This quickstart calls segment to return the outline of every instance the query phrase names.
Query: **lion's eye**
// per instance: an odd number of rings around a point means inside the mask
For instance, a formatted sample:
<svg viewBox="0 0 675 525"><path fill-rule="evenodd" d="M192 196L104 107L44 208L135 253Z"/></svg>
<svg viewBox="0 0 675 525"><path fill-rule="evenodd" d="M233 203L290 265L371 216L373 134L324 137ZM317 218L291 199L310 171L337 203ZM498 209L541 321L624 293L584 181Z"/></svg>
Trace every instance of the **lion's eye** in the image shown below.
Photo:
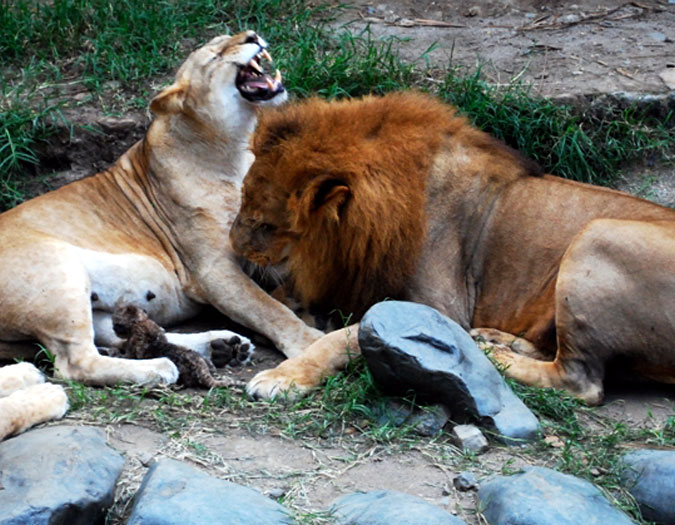
<svg viewBox="0 0 675 525"><path fill-rule="evenodd" d="M259 227L263 232L270 233L274 232L278 228L274 225L269 223L261 223Z"/></svg>

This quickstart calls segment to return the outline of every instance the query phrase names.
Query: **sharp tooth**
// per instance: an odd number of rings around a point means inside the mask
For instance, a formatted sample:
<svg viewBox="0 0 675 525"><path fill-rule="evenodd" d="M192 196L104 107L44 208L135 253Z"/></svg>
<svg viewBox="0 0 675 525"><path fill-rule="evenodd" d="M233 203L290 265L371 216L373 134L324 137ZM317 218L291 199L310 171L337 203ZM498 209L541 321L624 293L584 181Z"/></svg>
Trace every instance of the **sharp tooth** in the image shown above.
<svg viewBox="0 0 675 525"><path fill-rule="evenodd" d="M269 53L266 49L263 49L260 54L262 54L263 57L270 62L272 62L273 61L271 56Z"/></svg>
<svg viewBox="0 0 675 525"><path fill-rule="evenodd" d="M274 90L276 89L276 85L274 81L268 76L266 76L265 79L266 82L269 88L269 89Z"/></svg>
<svg viewBox="0 0 675 525"><path fill-rule="evenodd" d="M276 86L278 86L281 82L282 78L279 69L276 69L274 80L275 87Z"/></svg>
<svg viewBox="0 0 675 525"><path fill-rule="evenodd" d="M252 59L248 64L248 66L252 68L257 71L257 72L262 74L263 73L263 69L262 68L255 60L256 59Z"/></svg>

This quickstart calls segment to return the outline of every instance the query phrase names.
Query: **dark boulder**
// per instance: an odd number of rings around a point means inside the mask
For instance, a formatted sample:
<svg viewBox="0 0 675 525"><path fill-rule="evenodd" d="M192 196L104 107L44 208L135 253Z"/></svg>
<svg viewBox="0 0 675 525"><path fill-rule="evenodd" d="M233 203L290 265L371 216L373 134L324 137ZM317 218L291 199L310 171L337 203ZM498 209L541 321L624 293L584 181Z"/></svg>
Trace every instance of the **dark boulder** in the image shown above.
<svg viewBox="0 0 675 525"><path fill-rule="evenodd" d="M537 418L512 391L490 361L477 346L468 333L455 322L428 306L409 302L387 301L374 305L362 319L359 332L359 344L375 380L387 392L403 396L410 389L427 400L448 406L455 420L461 422L475 422L495 432L498 438L510 445L537 438L539 428Z"/></svg>

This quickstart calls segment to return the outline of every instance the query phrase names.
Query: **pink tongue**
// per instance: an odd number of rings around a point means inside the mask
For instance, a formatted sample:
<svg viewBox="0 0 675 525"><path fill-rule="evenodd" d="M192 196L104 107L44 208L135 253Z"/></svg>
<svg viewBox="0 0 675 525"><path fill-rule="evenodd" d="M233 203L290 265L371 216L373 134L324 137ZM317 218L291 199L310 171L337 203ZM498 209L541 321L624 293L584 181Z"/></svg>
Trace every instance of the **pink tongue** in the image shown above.
<svg viewBox="0 0 675 525"><path fill-rule="evenodd" d="M267 83L267 82L259 80L254 80L252 81L248 81L247 80L246 85L254 88L259 88L264 89L269 87Z"/></svg>

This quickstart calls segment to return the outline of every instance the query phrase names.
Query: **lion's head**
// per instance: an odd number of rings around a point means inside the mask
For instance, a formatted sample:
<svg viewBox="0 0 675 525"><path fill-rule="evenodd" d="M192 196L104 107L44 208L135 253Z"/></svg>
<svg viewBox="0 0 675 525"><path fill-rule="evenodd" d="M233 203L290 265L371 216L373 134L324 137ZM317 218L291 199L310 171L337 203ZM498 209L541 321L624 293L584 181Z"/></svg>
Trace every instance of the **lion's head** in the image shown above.
<svg viewBox="0 0 675 525"><path fill-rule="evenodd" d="M258 265L285 263L291 276L295 295L306 305L360 315L368 305L385 298L401 296L405 282L413 270L425 236L424 191L427 172L452 118L453 110L430 97L416 93L403 93L352 101L326 102L317 99L263 113L252 144L256 159L244 181L241 208L230 234L234 249Z"/></svg>
<svg viewBox="0 0 675 525"><path fill-rule="evenodd" d="M169 115L180 112L188 115L193 114L198 121L211 121L225 126L235 124L226 122L234 114L232 105L236 104L240 108L253 110L254 106L265 105L278 105L286 100L287 96L278 70L273 78L264 72L264 61L271 61L266 42L253 31L246 31L234 36L223 35L216 37L200 48L192 52L177 72L175 82L155 97L151 103L150 109L157 115ZM222 115L223 122L217 122Z"/></svg>

